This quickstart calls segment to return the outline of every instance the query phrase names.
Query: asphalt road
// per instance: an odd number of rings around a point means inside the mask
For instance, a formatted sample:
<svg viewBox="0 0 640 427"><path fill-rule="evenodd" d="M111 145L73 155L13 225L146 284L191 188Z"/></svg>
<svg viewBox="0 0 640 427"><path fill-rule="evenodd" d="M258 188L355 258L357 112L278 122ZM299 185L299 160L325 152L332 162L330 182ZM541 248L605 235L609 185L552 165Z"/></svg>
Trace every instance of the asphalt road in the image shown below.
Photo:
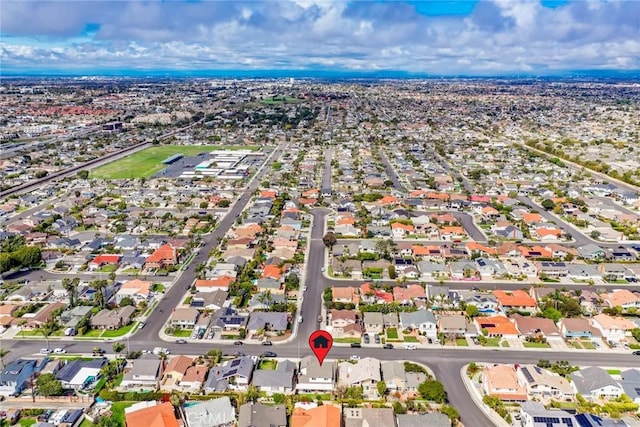
<svg viewBox="0 0 640 427"><path fill-rule="evenodd" d="M331 148L327 148L324 153L325 157L325 162L323 168L322 180L321 187L321 194L332 194L332 169L331 164L333 155L333 151Z"/></svg>
<svg viewBox="0 0 640 427"><path fill-rule="evenodd" d="M379 149L379 155L381 160L385 167L385 169L389 179L393 182L393 185L395 189L403 193L407 193L407 190L403 184L402 184L400 179L394 168L384 153L382 149Z"/></svg>

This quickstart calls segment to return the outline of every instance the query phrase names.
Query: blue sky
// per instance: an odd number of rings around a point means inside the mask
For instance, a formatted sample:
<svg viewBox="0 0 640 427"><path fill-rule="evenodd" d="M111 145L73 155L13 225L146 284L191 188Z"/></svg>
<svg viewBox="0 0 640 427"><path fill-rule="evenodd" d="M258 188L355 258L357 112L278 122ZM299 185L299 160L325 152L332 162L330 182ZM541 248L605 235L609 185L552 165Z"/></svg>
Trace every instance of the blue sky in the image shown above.
<svg viewBox="0 0 640 427"><path fill-rule="evenodd" d="M571 70L640 70L640 0L548 0L388 1L288 0L224 1L129 1L1 0L0 5L0 69L5 71L160 70L347 70L361 72L393 70L432 74L465 74L469 75L527 73L561 73Z"/></svg>

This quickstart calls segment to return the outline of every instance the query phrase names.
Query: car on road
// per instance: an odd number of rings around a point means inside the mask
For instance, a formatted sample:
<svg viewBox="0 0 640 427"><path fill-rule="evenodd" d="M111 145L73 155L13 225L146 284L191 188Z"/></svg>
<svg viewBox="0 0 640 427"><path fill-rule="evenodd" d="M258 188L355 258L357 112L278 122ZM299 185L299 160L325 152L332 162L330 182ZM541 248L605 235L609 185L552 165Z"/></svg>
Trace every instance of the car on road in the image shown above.
<svg viewBox="0 0 640 427"><path fill-rule="evenodd" d="M640 350L639 351L635 351L631 354L638 356L640 356Z"/></svg>
<svg viewBox="0 0 640 427"><path fill-rule="evenodd" d="M360 343L351 343L351 348L360 348L362 347Z"/></svg>
<svg viewBox="0 0 640 427"><path fill-rule="evenodd" d="M268 351L261 353L260 357L267 358L273 358L277 357L277 354L273 352L269 351Z"/></svg>
<svg viewBox="0 0 640 427"><path fill-rule="evenodd" d="M303 322L303 317L301 316L298 317L298 322L301 323Z"/></svg>
<svg viewBox="0 0 640 427"><path fill-rule="evenodd" d="M382 347L385 349L392 349L394 348L393 344L386 344Z"/></svg>
<svg viewBox="0 0 640 427"><path fill-rule="evenodd" d="M48 354L52 353L53 350L49 348L43 348L41 349L40 350L40 354Z"/></svg>
<svg viewBox="0 0 640 427"><path fill-rule="evenodd" d="M55 348L53 351L54 354L65 354L67 351L63 348Z"/></svg>
<svg viewBox="0 0 640 427"><path fill-rule="evenodd" d="M405 349L410 350L416 350L417 348L418 347L414 344L405 344L404 347Z"/></svg>
<svg viewBox="0 0 640 427"><path fill-rule="evenodd" d="M103 349L98 347L94 347L96 348L93 348L93 355L101 355L106 353L107 352Z"/></svg>
<svg viewBox="0 0 640 427"><path fill-rule="evenodd" d="M307 286L303 286L303 287L302 291L305 292L307 291Z"/></svg>
<svg viewBox="0 0 640 427"><path fill-rule="evenodd" d="M188 342L184 339L179 339L174 342L177 344L185 344Z"/></svg>
<svg viewBox="0 0 640 427"><path fill-rule="evenodd" d="M318 315L317 321L320 323L322 322L322 315Z"/></svg>
<svg viewBox="0 0 640 427"><path fill-rule="evenodd" d="M273 345L272 341L266 340L268 341L263 341L262 344L264 346L271 346Z"/></svg>
<svg viewBox="0 0 640 427"><path fill-rule="evenodd" d="M322 267L321 270L322 273L326 272L325 271L325 267Z"/></svg>
<svg viewBox="0 0 640 427"><path fill-rule="evenodd" d="M351 355L350 358L350 360L360 360L360 356L356 355Z"/></svg>
<svg viewBox="0 0 640 427"><path fill-rule="evenodd" d="M139 329L143 329L145 327L146 323L144 322L140 322L139 327Z"/></svg>
<svg viewBox="0 0 640 427"><path fill-rule="evenodd" d="M144 354L149 354L152 352L149 350L145 350L147 349L141 351L143 355Z"/></svg>
<svg viewBox="0 0 640 427"><path fill-rule="evenodd" d="M241 341L234 341L234 342L233 344L238 346L239 345L243 345L243 342Z"/></svg>

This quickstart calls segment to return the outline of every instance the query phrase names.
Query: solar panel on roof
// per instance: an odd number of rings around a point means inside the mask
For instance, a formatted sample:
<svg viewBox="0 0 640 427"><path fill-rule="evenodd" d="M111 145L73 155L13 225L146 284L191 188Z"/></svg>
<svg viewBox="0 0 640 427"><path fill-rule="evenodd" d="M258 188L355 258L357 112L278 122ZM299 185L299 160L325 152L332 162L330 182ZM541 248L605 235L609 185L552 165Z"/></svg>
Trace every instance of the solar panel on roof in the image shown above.
<svg viewBox="0 0 640 427"><path fill-rule="evenodd" d="M534 382L534 380L531 374L528 369L529 368L522 368L522 370L523 374L528 382Z"/></svg>
<svg viewBox="0 0 640 427"><path fill-rule="evenodd" d="M238 366L238 365L242 362L238 359L232 361L231 366L232 367Z"/></svg>
<svg viewBox="0 0 640 427"><path fill-rule="evenodd" d="M227 375L230 376L232 376L236 374L237 373L237 369L232 369L234 370L230 370Z"/></svg>

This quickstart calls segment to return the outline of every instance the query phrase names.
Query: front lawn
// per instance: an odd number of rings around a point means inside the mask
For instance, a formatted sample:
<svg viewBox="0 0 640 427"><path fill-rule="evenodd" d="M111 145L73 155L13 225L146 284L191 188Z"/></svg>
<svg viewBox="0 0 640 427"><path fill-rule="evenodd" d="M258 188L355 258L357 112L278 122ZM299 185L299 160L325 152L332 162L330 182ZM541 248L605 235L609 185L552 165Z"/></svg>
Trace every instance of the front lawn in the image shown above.
<svg viewBox="0 0 640 427"><path fill-rule="evenodd" d="M28 427L33 425L37 423L37 420L34 418L21 418L19 422L19 425L22 427Z"/></svg>
<svg viewBox="0 0 640 427"><path fill-rule="evenodd" d="M258 365L258 369L269 370L275 370L277 365L277 361L270 359L264 359L260 361Z"/></svg>
<svg viewBox="0 0 640 427"><path fill-rule="evenodd" d="M621 371L622 370L616 369L609 369L607 370L608 374L613 375L620 375Z"/></svg>
<svg viewBox="0 0 640 427"><path fill-rule="evenodd" d="M98 329L91 329L83 334L82 337L91 338L95 338L100 337L103 332L102 330Z"/></svg>
<svg viewBox="0 0 640 427"><path fill-rule="evenodd" d="M386 333L388 338L391 339L398 339L398 335L397 328L389 327L391 328L387 328Z"/></svg>
<svg viewBox="0 0 640 427"><path fill-rule="evenodd" d="M102 267L98 270L98 272L103 273L108 273L115 272L119 267L118 265L114 265L110 264Z"/></svg>
<svg viewBox="0 0 640 427"><path fill-rule="evenodd" d="M550 346L548 343L538 342L524 342L524 347L527 348L550 348Z"/></svg>
<svg viewBox="0 0 640 427"><path fill-rule="evenodd" d="M126 334L130 331L131 331L135 324L137 323L132 323L128 325L115 330L105 330L101 337L104 338L111 338L120 337Z"/></svg>
<svg viewBox="0 0 640 427"><path fill-rule="evenodd" d="M591 342L583 342L581 343L584 349L588 349L593 350L596 348L594 344Z"/></svg>
<svg viewBox="0 0 640 427"><path fill-rule="evenodd" d="M486 340L484 344L485 347L499 347L500 345L501 338L486 338Z"/></svg>
<svg viewBox="0 0 640 427"><path fill-rule="evenodd" d="M167 328L165 331L166 334L176 337L185 338L187 338L191 336L193 332L193 330L184 329L180 329L172 330L171 328Z"/></svg>
<svg viewBox="0 0 640 427"><path fill-rule="evenodd" d="M411 343L418 343L419 341L417 337L408 335L410 336L404 336L404 342Z"/></svg>
<svg viewBox="0 0 640 427"><path fill-rule="evenodd" d="M464 338L457 338L456 341L456 346L468 347L468 343L466 339Z"/></svg>
<svg viewBox="0 0 640 427"><path fill-rule="evenodd" d="M111 407L112 417L119 425L124 426L125 424L125 409L131 406L136 402L130 401L123 401L121 402L114 402Z"/></svg>
<svg viewBox="0 0 640 427"><path fill-rule="evenodd" d="M358 338L334 338L334 340L333 341L337 343L349 343L347 344L356 343L360 343L362 339Z"/></svg>

